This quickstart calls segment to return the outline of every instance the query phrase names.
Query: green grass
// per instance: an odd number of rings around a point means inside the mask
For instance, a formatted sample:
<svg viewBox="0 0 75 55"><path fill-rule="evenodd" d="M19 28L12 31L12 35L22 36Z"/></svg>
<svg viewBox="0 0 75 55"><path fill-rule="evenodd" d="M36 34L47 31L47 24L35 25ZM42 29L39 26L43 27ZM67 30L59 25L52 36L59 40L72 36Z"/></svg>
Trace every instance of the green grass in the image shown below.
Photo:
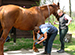
<svg viewBox="0 0 75 55"><path fill-rule="evenodd" d="M72 22L69 26L70 28L69 29L70 31L74 31L75 29L75 22Z"/></svg>
<svg viewBox="0 0 75 55"><path fill-rule="evenodd" d="M33 41L34 43L33 39L29 39L21 38L22 39L18 39L16 40L16 44L15 46L12 38L10 41L11 42L6 42L4 45L4 47L7 48L3 51L8 51L15 50L19 50L23 48L24 49L32 49L33 45ZM42 46L38 45L35 46L38 48L42 48Z"/></svg>

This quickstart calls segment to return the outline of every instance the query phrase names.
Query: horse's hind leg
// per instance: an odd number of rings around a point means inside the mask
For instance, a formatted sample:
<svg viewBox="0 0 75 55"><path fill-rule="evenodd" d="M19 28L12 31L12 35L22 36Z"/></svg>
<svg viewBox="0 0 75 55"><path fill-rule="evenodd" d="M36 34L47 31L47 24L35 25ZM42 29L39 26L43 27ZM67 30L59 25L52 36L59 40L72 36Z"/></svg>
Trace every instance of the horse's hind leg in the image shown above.
<svg viewBox="0 0 75 55"><path fill-rule="evenodd" d="M3 31L2 35L0 39L0 55L4 55L3 52L3 48L4 44L9 32L9 28L5 28L4 30L3 28Z"/></svg>
<svg viewBox="0 0 75 55"><path fill-rule="evenodd" d="M0 55L4 55L3 52L4 40L5 39L0 38Z"/></svg>
<svg viewBox="0 0 75 55"><path fill-rule="evenodd" d="M1 39L2 31L2 27L0 22L0 37Z"/></svg>
<svg viewBox="0 0 75 55"><path fill-rule="evenodd" d="M3 55L3 48L2 50L3 46L3 42L4 42L2 38L1 39L2 32L2 28L0 28L0 55Z"/></svg>

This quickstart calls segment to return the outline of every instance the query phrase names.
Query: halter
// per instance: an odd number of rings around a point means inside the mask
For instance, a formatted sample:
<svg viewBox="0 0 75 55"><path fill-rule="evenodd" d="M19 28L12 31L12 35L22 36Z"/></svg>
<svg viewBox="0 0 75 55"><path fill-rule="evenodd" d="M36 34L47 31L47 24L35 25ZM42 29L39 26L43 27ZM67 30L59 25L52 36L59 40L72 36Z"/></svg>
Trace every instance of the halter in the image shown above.
<svg viewBox="0 0 75 55"><path fill-rule="evenodd" d="M49 5L47 5L48 10L48 14L50 17L50 10ZM48 25L50 22L50 20L48 16ZM37 8L40 10L40 7Z"/></svg>

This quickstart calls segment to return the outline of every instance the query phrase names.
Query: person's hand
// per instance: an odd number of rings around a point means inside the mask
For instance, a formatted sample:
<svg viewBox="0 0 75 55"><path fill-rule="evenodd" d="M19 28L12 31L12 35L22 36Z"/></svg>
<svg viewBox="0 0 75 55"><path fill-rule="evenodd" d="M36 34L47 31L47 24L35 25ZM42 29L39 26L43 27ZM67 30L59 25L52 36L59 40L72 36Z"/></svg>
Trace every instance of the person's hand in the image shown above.
<svg viewBox="0 0 75 55"><path fill-rule="evenodd" d="M36 42L35 45L40 43L41 42Z"/></svg>
<svg viewBox="0 0 75 55"><path fill-rule="evenodd" d="M55 22L52 23L57 24Z"/></svg>
<svg viewBox="0 0 75 55"><path fill-rule="evenodd" d="M37 43L36 41L35 45L39 44Z"/></svg>
<svg viewBox="0 0 75 55"><path fill-rule="evenodd" d="M67 22L66 26L70 25L68 24Z"/></svg>

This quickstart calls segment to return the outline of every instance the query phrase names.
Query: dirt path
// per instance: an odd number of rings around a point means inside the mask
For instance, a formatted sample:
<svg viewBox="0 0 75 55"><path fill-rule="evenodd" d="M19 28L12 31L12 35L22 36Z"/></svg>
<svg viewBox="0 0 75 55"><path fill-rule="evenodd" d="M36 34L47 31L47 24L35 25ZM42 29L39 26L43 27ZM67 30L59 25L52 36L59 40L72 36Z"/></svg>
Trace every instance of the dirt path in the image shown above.
<svg viewBox="0 0 75 55"><path fill-rule="evenodd" d="M25 50L23 49L15 51L10 51L4 52L4 55L43 55L41 54L44 50L44 48L39 49L39 53L38 51L37 53L32 50L33 49L29 50ZM62 53L57 53L57 49L54 49L53 47L51 54L52 55L71 55L67 53L66 52Z"/></svg>

